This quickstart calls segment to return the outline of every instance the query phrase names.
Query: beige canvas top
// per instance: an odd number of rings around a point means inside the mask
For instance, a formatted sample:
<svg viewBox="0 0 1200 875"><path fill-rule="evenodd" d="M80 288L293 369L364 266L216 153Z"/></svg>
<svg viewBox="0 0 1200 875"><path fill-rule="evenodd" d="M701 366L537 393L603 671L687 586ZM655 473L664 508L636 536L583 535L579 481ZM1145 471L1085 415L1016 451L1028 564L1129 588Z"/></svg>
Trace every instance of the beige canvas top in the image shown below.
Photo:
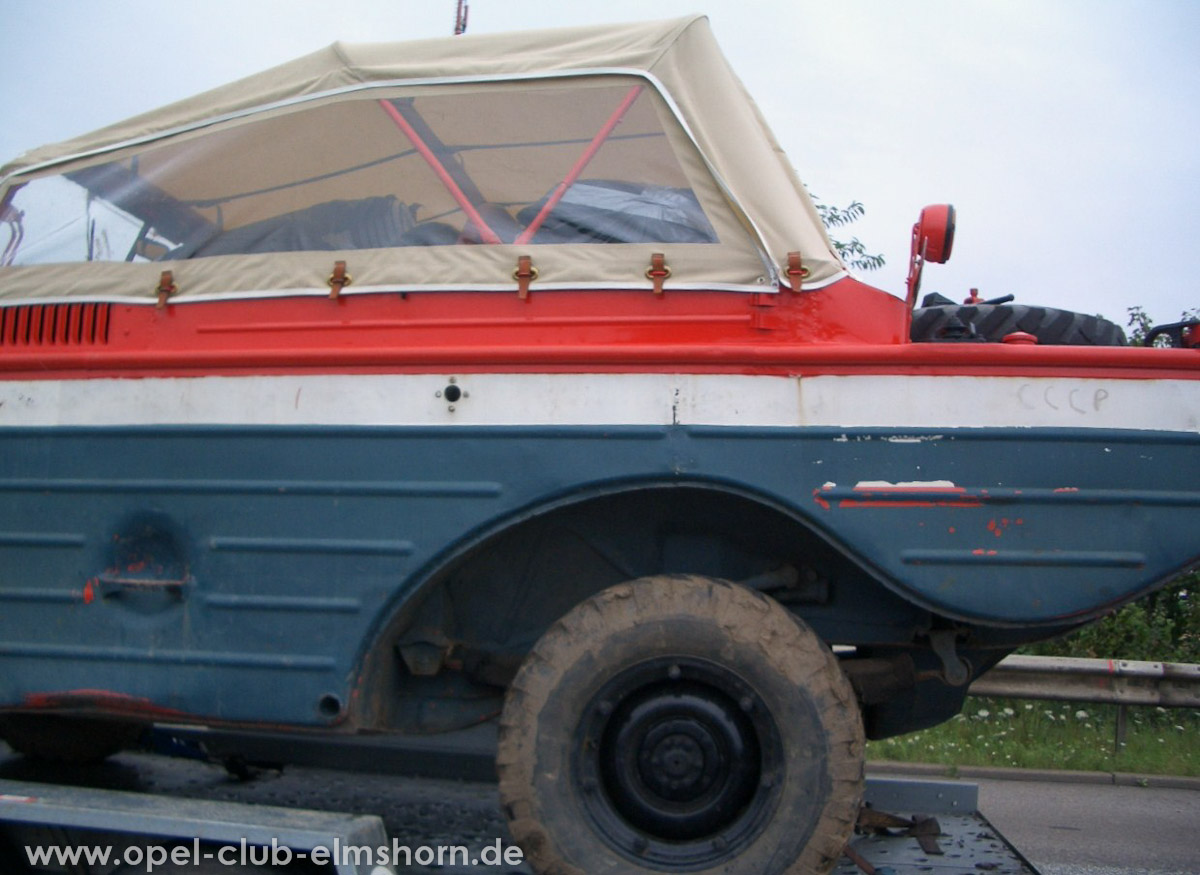
<svg viewBox="0 0 1200 875"><path fill-rule="evenodd" d="M172 270L180 301L285 294L326 294L333 261L345 260L354 280L345 293L395 290L514 289L518 255L530 255L538 273L532 288L648 288L651 254L662 252L671 271L665 287L769 291L786 284L787 252L801 252L810 289L826 285L845 273L806 193L742 85L721 56L705 18L368 45L337 44L281 66L84 136L31 151L0 169L0 299L153 300L162 270Z"/></svg>

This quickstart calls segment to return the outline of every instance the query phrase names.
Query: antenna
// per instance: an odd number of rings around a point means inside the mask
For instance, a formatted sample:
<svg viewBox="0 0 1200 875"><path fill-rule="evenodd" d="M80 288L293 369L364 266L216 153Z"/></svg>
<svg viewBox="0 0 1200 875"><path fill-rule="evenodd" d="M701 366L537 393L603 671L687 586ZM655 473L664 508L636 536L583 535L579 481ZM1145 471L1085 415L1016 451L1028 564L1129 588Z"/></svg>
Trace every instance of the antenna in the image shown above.
<svg viewBox="0 0 1200 875"><path fill-rule="evenodd" d="M467 0L457 0L457 5L454 35L460 35L464 34L467 28L468 21L469 5Z"/></svg>

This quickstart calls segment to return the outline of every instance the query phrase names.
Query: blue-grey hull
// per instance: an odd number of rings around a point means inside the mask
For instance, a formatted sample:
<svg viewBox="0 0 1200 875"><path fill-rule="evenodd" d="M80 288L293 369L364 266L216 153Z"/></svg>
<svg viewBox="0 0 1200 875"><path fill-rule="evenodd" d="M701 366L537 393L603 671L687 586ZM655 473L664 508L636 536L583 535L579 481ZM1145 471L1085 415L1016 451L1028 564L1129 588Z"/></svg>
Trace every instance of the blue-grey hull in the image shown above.
<svg viewBox="0 0 1200 875"><path fill-rule="evenodd" d="M1085 429L850 429L664 425L595 427L385 427L149 426L0 429L0 707L37 706L91 691L134 709L220 720L327 724L344 710L375 635L441 566L477 540L548 509L599 495L665 486L688 486L737 493L781 510L808 526L900 596L941 616L986 625L1069 625L1131 598L1196 560L1200 549L1200 435L1182 433ZM513 597L497 590L497 605Z"/></svg>

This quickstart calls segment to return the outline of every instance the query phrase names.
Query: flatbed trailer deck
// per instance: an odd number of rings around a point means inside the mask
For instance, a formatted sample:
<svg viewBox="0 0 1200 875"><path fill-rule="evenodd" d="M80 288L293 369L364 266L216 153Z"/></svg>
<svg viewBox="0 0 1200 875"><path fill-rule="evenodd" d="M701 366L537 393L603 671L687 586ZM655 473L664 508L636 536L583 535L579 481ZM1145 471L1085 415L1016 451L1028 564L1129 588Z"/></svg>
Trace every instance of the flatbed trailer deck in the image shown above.
<svg viewBox="0 0 1200 875"><path fill-rule="evenodd" d="M251 766L240 780L216 762L132 751L95 766L69 768L18 757L0 746L0 839L7 844L7 866L20 864L25 844L113 846L117 852L130 845L192 848L201 841L216 872L239 872L237 867L217 864L214 848L247 844L258 848L289 847L293 863L308 860L313 848L396 845L410 849L467 846L471 861L436 865L379 866L374 859L349 857L307 870L350 875L462 875L485 872L528 875L528 864L495 866L479 862L486 849L512 847L497 801L494 783L347 771L299 764L273 769ZM970 783L869 777L865 800L872 810L914 819L935 818L939 853L930 853L904 828L892 828L885 834L857 834L850 845L865 867L844 856L834 872L844 875L874 871L880 875L952 875L987 872L997 875L1038 875L1037 870L980 814L977 787ZM146 871L144 861L139 867L29 868L30 872L86 871L93 875ZM381 759L397 762L396 752L381 748ZM454 758L470 755L442 753L448 772Z"/></svg>

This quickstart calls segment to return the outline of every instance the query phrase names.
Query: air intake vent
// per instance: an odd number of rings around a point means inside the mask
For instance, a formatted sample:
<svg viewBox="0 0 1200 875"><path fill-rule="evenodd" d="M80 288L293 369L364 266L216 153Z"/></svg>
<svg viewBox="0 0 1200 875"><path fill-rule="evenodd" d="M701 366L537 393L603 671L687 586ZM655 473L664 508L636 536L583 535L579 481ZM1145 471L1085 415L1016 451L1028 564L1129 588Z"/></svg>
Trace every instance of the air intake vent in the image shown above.
<svg viewBox="0 0 1200 875"><path fill-rule="evenodd" d="M24 305L0 308L0 346L81 346L107 344L111 304L74 304Z"/></svg>

